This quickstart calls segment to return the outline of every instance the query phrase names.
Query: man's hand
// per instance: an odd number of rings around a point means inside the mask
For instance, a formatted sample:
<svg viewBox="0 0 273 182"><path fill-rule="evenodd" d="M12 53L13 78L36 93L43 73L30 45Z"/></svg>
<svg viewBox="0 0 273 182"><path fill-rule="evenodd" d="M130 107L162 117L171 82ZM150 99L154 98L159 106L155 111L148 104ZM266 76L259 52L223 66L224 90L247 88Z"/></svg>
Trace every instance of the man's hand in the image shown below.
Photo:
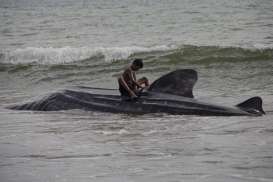
<svg viewBox="0 0 273 182"><path fill-rule="evenodd" d="M132 91L131 96L132 99L137 98L137 95L133 92Z"/></svg>
<svg viewBox="0 0 273 182"><path fill-rule="evenodd" d="M130 100L131 99L132 101L136 101L138 97L133 91L131 94Z"/></svg>

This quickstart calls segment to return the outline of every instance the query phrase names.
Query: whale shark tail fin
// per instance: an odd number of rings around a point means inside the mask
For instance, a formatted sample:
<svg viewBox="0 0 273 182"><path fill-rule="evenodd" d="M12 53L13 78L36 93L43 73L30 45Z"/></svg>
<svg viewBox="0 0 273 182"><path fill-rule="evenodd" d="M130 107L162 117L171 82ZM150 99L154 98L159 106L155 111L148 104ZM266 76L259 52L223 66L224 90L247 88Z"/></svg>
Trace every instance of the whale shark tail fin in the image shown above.
<svg viewBox="0 0 273 182"><path fill-rule="evenodd" d="M253 97L237 105L236 106L245 111L251 113L256 114L260 114L258 113L262 114L260 115L265 114L265 113L262 107L262 99L259 97Z"/></svg>
<svg viewBox="0 0 273 182"><path fill-rule="evenodd" d="M194 98L192 90L198 78L197 73L195 70L189 69L180 69L175 71L174 71L163 76L158 79L152 83L148 90L149 91L164 93L172 94L187 97Z"/></svg>

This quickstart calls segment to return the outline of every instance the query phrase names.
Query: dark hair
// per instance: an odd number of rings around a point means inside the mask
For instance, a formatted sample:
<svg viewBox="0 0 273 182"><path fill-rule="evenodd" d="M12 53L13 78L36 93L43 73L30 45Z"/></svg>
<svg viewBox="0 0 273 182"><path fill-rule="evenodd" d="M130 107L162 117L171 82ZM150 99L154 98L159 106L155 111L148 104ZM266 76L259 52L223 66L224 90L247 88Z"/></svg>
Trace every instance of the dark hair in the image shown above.
<svg viewBox="0 0 273 182"><path fill-rule="evenodd" d="M134 65L140 68L143 68L143 60L141 59L136 59L133 61L133 65Z"/></svg>

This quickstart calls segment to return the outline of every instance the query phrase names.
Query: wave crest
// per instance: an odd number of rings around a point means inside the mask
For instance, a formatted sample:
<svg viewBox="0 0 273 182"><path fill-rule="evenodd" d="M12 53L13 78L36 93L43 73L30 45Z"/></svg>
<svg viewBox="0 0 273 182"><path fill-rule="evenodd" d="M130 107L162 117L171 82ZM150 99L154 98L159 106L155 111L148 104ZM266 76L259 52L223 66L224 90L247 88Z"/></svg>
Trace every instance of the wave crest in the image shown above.
<svg viewBox="0 0 273 182"><path fill-rule="evenodd" d="M116 60L121 60L128 59L132 55L139 53L145 53L161 51L167 51L172 49L172 47L168 46L143 47L142 47L121 47L105 48L101 47L97 48L90 48L86 47L76 48L71 47L55 48L39 48L31 47L9 51L5 53L0 54L0 62L10 64L28 64L32 63L37 64L61 64L81 61L84 60L96 57L100 57L106 61L109 62Z"/></svg>
<svg viewBox="0 0 273 182"><path fill-rule="evenodd" d="M189 63L202 64L221 62L235 62L248 61L271 60L273 59L273 49L248 49L237 47L202 46L183 45L179 47L173 46L136 47L138 46L103 48L104 47L92 48L85 47L79 48L66 47L60 48L37 48L31 47L0 53L0 63L17 65L20 64L31 64L52 65L56 65L70 63L79 63L82 61L87 61L91 63L94 61L98 61L110 63L117 60L127 60L136 57L140 57L144 59L150 59L159 63L164 60L172 64L178 64L185 61Z"/></svg>

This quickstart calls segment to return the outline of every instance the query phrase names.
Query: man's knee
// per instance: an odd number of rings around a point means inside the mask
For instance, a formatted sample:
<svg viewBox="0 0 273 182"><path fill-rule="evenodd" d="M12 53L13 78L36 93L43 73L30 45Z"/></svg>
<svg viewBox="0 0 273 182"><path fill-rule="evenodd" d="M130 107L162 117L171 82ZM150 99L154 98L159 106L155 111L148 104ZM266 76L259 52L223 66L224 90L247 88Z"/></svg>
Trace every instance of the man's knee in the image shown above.
<svg viewBox="0 0 273 182"><path fill-rule="evenodd" d="M147 78L145 77L143 77L139 79L140 84L145 84L145 86L148 86L149 84L149 82Z"/></svg>

